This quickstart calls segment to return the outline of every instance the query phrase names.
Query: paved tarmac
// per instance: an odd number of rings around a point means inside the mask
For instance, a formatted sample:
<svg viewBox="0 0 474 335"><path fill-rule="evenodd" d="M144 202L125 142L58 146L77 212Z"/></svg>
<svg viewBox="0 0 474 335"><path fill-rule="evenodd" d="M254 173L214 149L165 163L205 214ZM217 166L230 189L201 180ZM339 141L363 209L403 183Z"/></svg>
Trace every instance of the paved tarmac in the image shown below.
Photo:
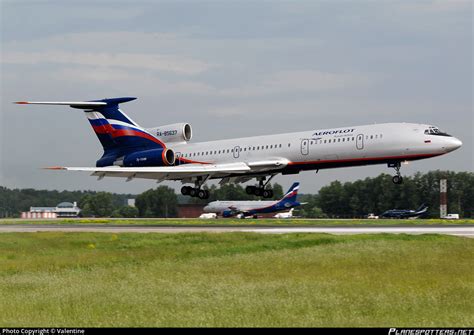
<svg viewBox="0 0 474 335"><path fill-rule="evenodd" d="M340 234L373 234L382 233L405 234L441 234L463 236L474 238L474 225L443 226L439 225L433 226L402 226L398 225L388 226L326 226L322 227L306 226L262 226L258 227L254 226L211 226L201 225L197 226L185 225L171 225L167 226L159 225L74 225L52 224L5 224L0 226L0 233L13 232L80 232L133 233L196 233L203 232L212 233L235 232L247 232L273 234L300 233L317 233Z"/></svg>

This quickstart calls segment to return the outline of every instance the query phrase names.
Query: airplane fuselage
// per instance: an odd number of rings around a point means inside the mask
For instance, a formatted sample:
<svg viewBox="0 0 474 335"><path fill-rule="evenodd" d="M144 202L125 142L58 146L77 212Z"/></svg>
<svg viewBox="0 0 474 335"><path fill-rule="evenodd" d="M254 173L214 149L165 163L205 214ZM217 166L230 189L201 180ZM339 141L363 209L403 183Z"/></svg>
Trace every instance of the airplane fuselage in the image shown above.
<svg viewBox="0 0 474 335"><path fill-rule="evenodd" d="M279 201L213 201L204 207L204 212L209 213L217 213L222 216L226 212L230 212L234 209L248 214L249 215L260 213L272 213L287 210L292 207L283 205L279 206Z"/></svg>
<svg viewBox="0 0 474 335"><path fill-rule="evenodd" d="M456 149L462 145L461 141L449 135L435 135L425 133L431 126L422 124L406 123L387 123L379 124L319 130L273 135L260 136L196 143L169 144L169 148L173 149L176 155L176 165L191 163L213 164L237 162L282 162L282 173L296 173L302 170L311 170L337 167L387 163L422 159L442 155Z"/></svg>

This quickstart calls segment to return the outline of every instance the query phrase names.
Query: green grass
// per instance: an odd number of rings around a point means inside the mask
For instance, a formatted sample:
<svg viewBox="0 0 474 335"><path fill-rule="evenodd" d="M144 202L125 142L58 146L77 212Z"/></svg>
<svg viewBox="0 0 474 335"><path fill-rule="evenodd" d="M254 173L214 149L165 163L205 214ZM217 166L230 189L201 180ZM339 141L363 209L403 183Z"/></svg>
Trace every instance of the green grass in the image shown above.
<svg viewBox="0 0 474 335"><path fill-rule="evenodd" d="M338 236L319 234L264 235L243 233L203 234L154 234L56 233L0 233L0 327L23 327L66 326L70 327L113 326L332 326L467 327L474 325L474 239L435 235L376 235Z"/></svg>
<svg viewBox="0 0 474 335"><path fill-rule="evenodd" d="M209 219L205 220L201 219L160 219L156 218L144 219L137 219L87 218L82 219L62 219L40 220L4 219L0 219L0 224L84 224L101 225L105 224L122 225L227 225L231 226L234 225L246 225L250 226L254 225L271 226L275 225L316 226L357 225L455 225L474 224L474 219L447 220L439 219L406 219L402 220L392 219L380 219L376 220L368 219L276 219L221 219Z"/></svg>

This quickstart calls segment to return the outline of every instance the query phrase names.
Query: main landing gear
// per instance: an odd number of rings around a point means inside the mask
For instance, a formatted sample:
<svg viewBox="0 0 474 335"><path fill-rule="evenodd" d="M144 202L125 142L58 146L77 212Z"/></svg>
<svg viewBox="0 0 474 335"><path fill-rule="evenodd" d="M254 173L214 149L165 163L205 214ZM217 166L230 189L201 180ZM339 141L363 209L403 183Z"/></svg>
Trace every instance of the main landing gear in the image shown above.
<svg viewBox="0 0 474 335"><path fill-rule="evenodd" d="M201 187L207 179L198 178L195 182L195 186L194 188L189 186L183 186L181 189L181 194L186 196L197 197L201 199L208 199L210 195L210 191L203 189L201 189Z"/></svg>
<svg viewBox="0 0 474 335"><path fill-rule="evenodd" d="M266 178L267 177L260 177L258 178L259 184L259 186L247 186L246 189L246 193L250 195L253 195L265 198L272 198L274 194L272 189L266 189L266 186L275 175L271 175L269 179L265 182Z"/></svg>
<svg viewBox="0 0 474 335"><path fill-rule="evenodd" d="M392 177L392 182L395 184L402 184L403 182L403 177L401 176L400 169L401 165L400 162L395 162L397 163L388 163L388 167L394 168L396 172L396 175Z"/></svg>
<svg viewBox="0 0 474 335"><path fill-rule="evenodd" d="M183 186L181 189L181 194L186 196L188 195L192 197L197 197L201 199L208 199L210 195L209 191L207 190L201 189L197 187Z"/></svg>

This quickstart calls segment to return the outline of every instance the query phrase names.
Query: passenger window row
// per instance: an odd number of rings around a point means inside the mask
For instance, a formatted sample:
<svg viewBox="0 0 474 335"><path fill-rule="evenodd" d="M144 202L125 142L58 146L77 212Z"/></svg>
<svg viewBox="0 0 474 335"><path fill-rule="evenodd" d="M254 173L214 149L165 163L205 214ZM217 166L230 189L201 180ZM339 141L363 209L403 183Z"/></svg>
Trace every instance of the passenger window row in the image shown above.
<svg viewBox="0 0 474 335"><path fill-rule="evenodd" d="M209 151L203 151L187 153L183 153L182 157L187 158L201 156L221 155L224 154L233 154L236 149L234 148L232 149L215 150ZM251 146L245 147L243 148L239 147L239 152L255 151L266 150L270 150L280 148L282 148L282 144L274 144L276 145L271 145Z"/></svg>
<svg viewBox="0 0 474 335"><path fill-rule="evenodd" d="M346 142L350 142L355 141L356 137L352 136L353 137L346 137L330 139L311 140L309 145L320 144L339 143ZM383 135L381 134L378 134L374 135L365 135L365 139L367 140L372 139L381 139Z"/></svg>

